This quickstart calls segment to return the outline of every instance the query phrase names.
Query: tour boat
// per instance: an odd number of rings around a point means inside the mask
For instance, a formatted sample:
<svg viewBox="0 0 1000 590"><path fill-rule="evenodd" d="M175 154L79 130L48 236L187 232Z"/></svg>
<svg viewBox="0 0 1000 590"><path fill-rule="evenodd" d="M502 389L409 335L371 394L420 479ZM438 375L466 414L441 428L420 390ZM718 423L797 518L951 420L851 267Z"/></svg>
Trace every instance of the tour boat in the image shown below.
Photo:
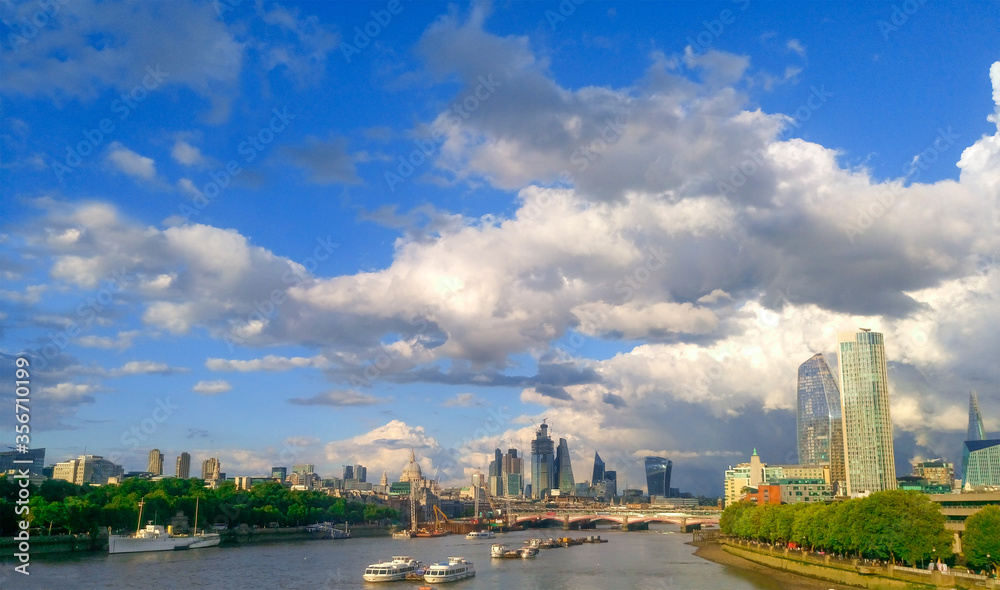
<svg viewBox="0 0 1000 590"><path fill-rule="evenodd" d="M496 558L500 558L504 557L504 554L509 550L507 546L503 544L493 544L491 547L491 557Z"/></svg>
<svg viewBox="0 0 1000 590"><path fill-rule="evenodd" d="M412 531L406 530L401 531L393 532L392 537L394 539L408 539L413 538L414 534Z"/></svg>
<svg viewBox="0 0 1000 590"><path fill-rule="evenodd" d="M463 557L449 557L448 561L430 565L427 569L424 575L424 581L431 583L440 583L456 581L466 578L475 576L475 570L472 562L468 561Z"/></svg>
<svg viewBox="0 0 1000 590"><path fill-rule="evenodd" d="M524 547L520 549L519 548L518 552L521 558L524 559L532 558L536 557L539 552L539 549L531 547Z"/></svg>
<svg viewBox="0 0 1000 590"><path fill-rule="evenodd" d="M491 539L497 537L493 531L486 530L488 531L473 531L467 534L465 538L468 539Z"/></svg>
<svg viewBox="0 0 1000 590"><path fill-rule="evenodd" d="M405 580L408 574L415 573L421 568L421 563L409 556L393 556L391 561L372 564L367 567L363 576L364 580L370 582L380 582Z"/></svg>

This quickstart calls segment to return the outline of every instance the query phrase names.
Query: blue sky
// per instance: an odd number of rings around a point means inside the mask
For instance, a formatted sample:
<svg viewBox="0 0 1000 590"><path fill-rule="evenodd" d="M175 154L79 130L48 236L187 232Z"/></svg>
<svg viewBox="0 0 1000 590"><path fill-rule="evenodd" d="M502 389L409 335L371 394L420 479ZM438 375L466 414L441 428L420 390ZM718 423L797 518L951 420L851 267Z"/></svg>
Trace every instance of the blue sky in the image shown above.
<svg viewBox="0 0 1000 590"><path fill-rule="evenodd" d="M917 457L959 459L969 389L978 389L990 430L1000 430L997 351L1000 233L1000 46L996 3L782 3L742 1L721 3L533 2L462 3L404 2L340 3L68 2L48 14L38 2L4 3L0 127L4 359L27 351L35 359L32 445L46 447L50 464L86 451L116 457L130 469L143 469L148 449L192 454L194 464L218 454L228 475L264 474L273 465L314 462L323 476L357 462L396 477L415 447L426 473L455 484L484 467L494 446L527 448L535 422L547 417L555 436L568 438L578 473L588 474L595 450L626 479L640 480L643 454L673 457L675 485L698 493L721 493L721 470L758 449L766 462L795 461L795 368L818 351L835 364L836 332L864 326L885 332L890 363L898 469Z"/></svg>

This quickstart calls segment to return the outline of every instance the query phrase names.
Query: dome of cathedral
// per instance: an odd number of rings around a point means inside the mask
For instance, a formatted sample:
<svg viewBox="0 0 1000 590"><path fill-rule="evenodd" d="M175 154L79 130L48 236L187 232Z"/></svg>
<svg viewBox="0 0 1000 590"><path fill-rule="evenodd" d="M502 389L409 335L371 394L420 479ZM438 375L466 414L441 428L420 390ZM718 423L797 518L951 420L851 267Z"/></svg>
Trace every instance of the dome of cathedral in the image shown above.
<svg viewBox="0 0 1000 590"><path fill-rule="evenodd" d="M413 450L411 450L411 455L409 463L404 468L400 480L402 482L406 482L419 481L423 479L421 468L415 459L415 455Z"/></svg>

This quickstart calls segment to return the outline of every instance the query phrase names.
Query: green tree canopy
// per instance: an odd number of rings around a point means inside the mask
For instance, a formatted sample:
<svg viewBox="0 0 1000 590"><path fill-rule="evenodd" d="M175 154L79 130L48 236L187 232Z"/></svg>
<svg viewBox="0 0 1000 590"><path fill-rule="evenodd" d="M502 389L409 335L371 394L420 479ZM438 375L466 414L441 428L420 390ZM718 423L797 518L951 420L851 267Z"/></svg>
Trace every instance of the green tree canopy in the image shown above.
<svg viewBox="0 0 1000 590"><path fill-rule="evenodd" d="M994 505L985 507L967 518L965 522L965 532L962 537L963 552L969 564L977 568L995 568L1000 561L1000 507Z"/></svg>

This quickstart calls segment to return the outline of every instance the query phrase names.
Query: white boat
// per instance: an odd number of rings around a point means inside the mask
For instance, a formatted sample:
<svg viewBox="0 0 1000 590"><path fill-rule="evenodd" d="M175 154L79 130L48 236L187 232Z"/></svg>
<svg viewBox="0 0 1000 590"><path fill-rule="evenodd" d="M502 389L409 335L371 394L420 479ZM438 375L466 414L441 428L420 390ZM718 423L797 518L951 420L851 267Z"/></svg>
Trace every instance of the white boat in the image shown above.
<svg viewBox="0 0 1000 590"><path fill-rule="evenodd" d="M532 538L523 542L528 546L526 547L537 549L541 548L542 543L543 543L542 539L538 538Z"/></svg>
<svg viewBox="0 0 1000 590"><path fill-rule="evenodd" d="M524 547L518 550L519 555L522 559L535 558L539 552L539 549L530 546L528 547Z"/></svg>
<svg viewBox="0 0 1000 590"><path fill-rule="evenodd" d="M486 530L488 531L474 531L467 534L465 538L468 539L491 539L497 537L493 531Z"/></svg>
<svg viewBox="0 0 1000 590"><path fill-rule="evenodd" d="M405 580L408 574L417 573L421 568L421 563L409 556L393 556L391 561L372 564L367 567L363 576L364 580L370 582L383 582Z"/></svg>
<svg viewBox="0 0 1000 590"><path fill-rule="evenodd" d="M109 554L160 551L167 551L187 548L198 539L186 536L174 536L168 533L164 526L160 525L147 524L145 528L139 530L133 535L109 535Z"/></svg>
<svg viewBox="0 0 1000 590"><path fill-rule="evenodd" d="M491 557L496 558L502 558L510 550L507 546L503 544L493 544L491 547Z"/></svg>
<svg viewBox="0 0 1000 590"><path fill-rule="evenodd" d="M424 581L428 583L440 583L456 581L466 578L475 576L474 564L463 557L449 557L448 561L430 565L427 569L424 575Z"/></svg>
<svg viewBox="0 0 1000 590"><path fill-rule="evenodd" d="M193 542L185 548L190 549L194 549L211 547L220 545L221 539L221 535L217 533L206 533L202 532L192 536Z"/></svg>

